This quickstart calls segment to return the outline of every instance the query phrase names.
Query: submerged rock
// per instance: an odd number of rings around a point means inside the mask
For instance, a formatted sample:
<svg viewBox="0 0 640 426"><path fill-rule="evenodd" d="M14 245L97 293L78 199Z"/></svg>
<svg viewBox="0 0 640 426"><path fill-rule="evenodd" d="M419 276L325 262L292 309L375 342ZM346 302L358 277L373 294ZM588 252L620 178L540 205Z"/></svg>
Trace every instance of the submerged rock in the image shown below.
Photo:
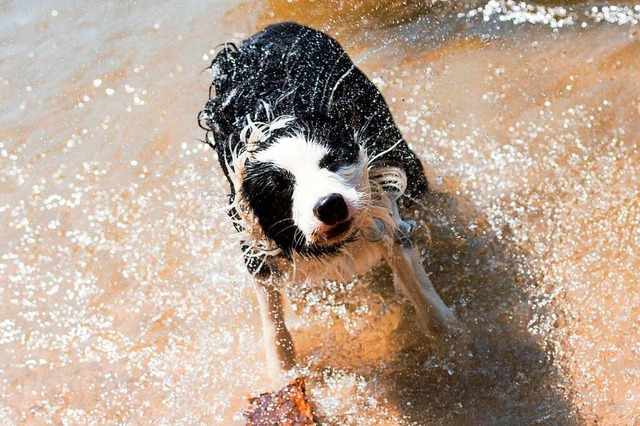
<svg viewBox="0 0 640 426"><path fill-rule="evenodd" d="M303 378L296 378L294 381L277 391L269 393L264 393L249 400L249 406L245 411L248 426L271 425L283 425L310 426L317 425L311 405L306 394L305 382Z"/></svg>

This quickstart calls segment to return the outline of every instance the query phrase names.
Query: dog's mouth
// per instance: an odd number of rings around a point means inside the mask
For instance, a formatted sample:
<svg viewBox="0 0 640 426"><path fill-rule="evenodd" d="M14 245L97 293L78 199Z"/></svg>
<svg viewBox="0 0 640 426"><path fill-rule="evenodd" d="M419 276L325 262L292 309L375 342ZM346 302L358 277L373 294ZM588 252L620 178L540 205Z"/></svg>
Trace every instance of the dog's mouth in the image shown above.
<svg viewBox="0 0 640 426"><path fill-rule="evenodd" d="M337 240L344 236L350 229L353 223L353 219L352 218L340 223L333 226L326 231L325 230L324 236L327 241L332 241Z"/></svg>

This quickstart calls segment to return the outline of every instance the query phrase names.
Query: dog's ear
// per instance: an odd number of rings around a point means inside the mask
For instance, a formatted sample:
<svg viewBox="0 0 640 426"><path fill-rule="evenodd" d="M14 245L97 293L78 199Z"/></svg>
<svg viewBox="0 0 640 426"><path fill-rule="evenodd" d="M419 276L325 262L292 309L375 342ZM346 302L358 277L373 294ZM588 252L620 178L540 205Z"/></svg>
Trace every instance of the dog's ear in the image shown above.
<svg viewBox="0 0 640 426"><path fill-rule="evenodd" d="M223 48L217 53L210 66L213 76L213 81L211 89L215 90L215 93L210 93L210 97L219 95L223 95L230 90L234 85L235 78L237 73L238 48L232 43L225 43Z"/></svg>
<svg viewBox="0 0 640 426"><path fill-rule="evenodd" d="M239 143L238 136L234 136L235 122L233 121L234 111L227 110L235 108L232 101L238 70L238 63L239 53L237 47L232 43L225 43L215 57L210 66L213 78L210 88L209 99L198 117L200 126L207 131L205 142L215 150L222 168L231 185L232 197L234 190L229 174L235 172L227 166L232 164L232 153Z"/></svg>
<svg viewBox="0 0 640 426"><path fill-rule="evenodd" d="M224 106L228 104L237 74L238 52L236 46L228 42L217 54L210 66L213 78L211 83L208 102L199 117L201 127L213 131L214 137L218 137L220 133L228 134L227 131L232 129L233 123L229 117L234 117L225 110Z"/></svg>

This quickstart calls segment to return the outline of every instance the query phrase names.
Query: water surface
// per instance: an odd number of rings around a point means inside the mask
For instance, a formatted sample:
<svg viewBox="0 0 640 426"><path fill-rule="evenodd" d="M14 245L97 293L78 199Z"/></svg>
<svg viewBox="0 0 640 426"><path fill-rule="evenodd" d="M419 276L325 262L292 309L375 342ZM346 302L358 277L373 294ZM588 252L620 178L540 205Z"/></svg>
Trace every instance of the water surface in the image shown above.
<svg viewBox="0 0 640 426"><path fill-rule="evenodd" d="M637 23L640 7L628 2L617 7L585 2L546 2L539 7L512 2L435 3L274 1L266 2L142 2L129 6L109 2L91 7L53 2L0 4L0 100L0 235L0 416L6 424L241 424L245 397L274 388L266 375L257 307L231 225L224 212L226 184L195 120L206 99L210 76L206 69L220 43L240 40L269 23L291 19L321 28L336 37L384 94L403 133L424 162L433 190L418 215L432 236L422 240L426 265L438 290L474 334L466 349L424 337L413 323L413 312L394 291L385 267L359 280L289 289L289 314L301 366L322 419L329 424L632 424L640 420L640 289L640 153L640 43Z"/></svg>

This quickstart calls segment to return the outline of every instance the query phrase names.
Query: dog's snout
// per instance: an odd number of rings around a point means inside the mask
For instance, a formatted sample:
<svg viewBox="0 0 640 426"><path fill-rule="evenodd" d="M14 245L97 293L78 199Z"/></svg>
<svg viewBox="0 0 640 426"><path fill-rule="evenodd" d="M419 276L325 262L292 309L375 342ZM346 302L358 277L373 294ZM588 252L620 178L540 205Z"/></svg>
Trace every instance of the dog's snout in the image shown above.
<svg viewBox="0 0 640 426"><path fill-rule="evenodd" d="M337 193L333 193L320 199L316 204L313 210L315 216L323 223L331 226L344 221L348 219L349 215L348 207L342 195Z"/></svg>

